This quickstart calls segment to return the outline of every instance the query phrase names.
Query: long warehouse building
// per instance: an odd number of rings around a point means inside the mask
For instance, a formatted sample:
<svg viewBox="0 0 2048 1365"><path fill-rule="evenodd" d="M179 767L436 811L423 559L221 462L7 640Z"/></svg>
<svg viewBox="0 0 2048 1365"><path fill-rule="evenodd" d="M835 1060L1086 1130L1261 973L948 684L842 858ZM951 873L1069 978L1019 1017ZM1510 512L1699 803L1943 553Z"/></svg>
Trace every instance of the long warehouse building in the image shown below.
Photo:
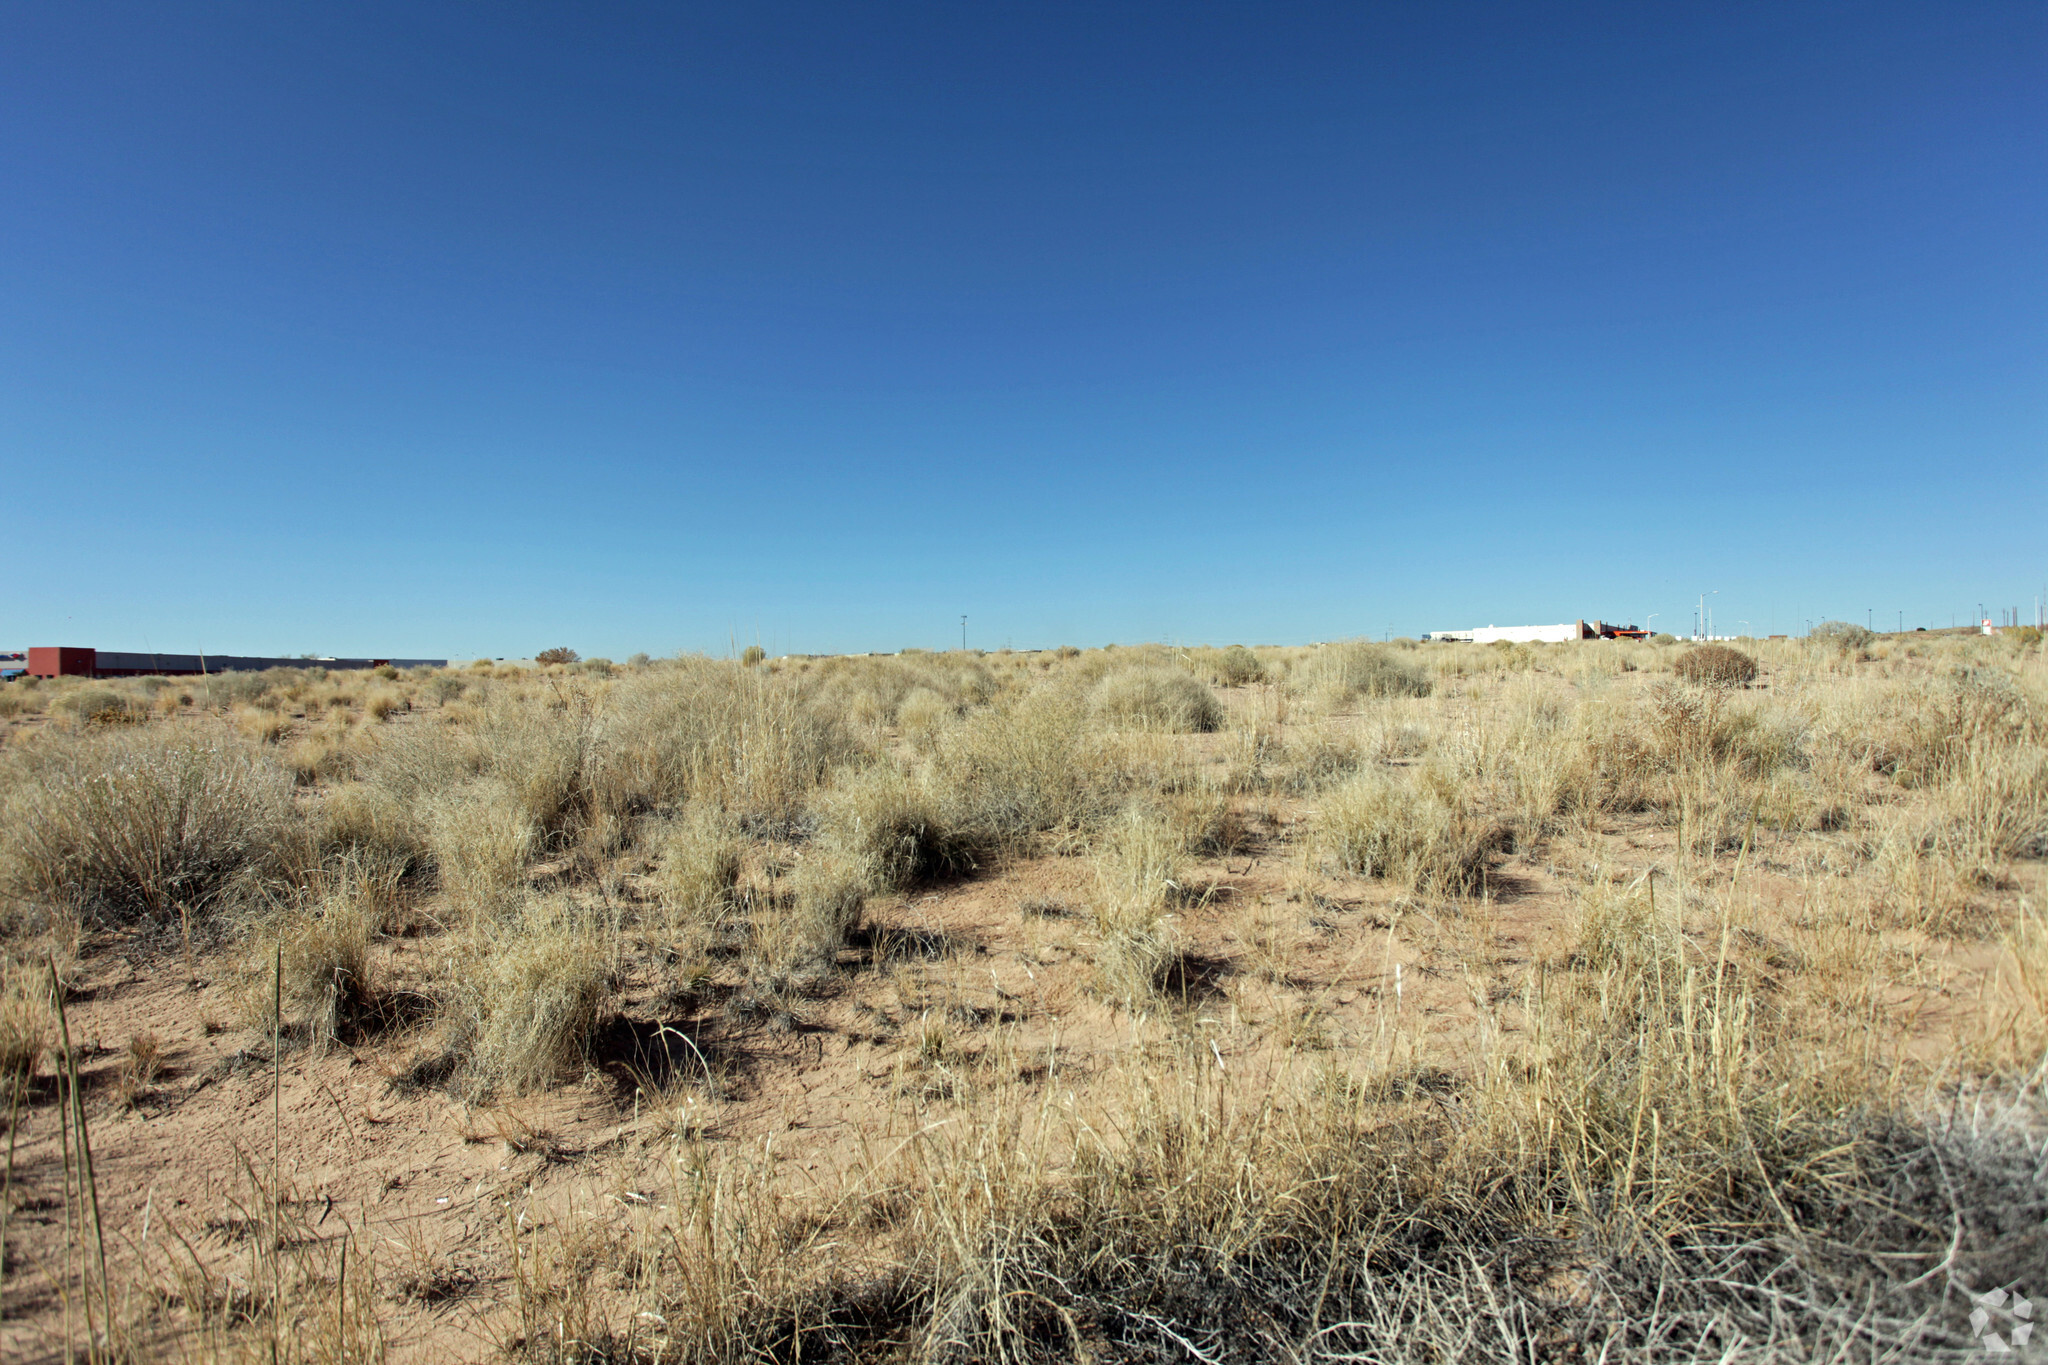
<svg viewBox="0 0 2048 1365"><path fill-rule="evenodd" d="M394 667L447 667L447 659L295 658L101 651L91 647L30 647L26 671L32 677L49 678L70 676L96 678L191 675L287 668L322 668L332 670L362 670L388 665Z"/></svg>

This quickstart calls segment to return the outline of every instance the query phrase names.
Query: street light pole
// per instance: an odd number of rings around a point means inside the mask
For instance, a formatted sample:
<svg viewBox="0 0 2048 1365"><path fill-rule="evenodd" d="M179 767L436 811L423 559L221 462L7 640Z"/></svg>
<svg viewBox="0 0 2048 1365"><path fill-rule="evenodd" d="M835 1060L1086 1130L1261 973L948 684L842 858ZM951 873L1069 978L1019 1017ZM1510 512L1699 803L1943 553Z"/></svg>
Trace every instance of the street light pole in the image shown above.
<svg viewBox="0 0 2048 1365"><path fill-rule="evenodd" d="M962 651L965 652L967 648L967 634L966 629L967 621L967 617L964 613L961 617L961 625Z"/></svg>

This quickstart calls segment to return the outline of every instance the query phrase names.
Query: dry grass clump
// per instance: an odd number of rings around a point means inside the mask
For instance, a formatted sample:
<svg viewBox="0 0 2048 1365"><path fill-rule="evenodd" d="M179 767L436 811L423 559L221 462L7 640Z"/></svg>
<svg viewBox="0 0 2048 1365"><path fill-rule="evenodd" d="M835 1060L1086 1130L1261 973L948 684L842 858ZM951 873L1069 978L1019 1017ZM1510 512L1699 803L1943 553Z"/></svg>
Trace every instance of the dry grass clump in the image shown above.
<svg viewBox="0 0 2048 1365"><path fill-rule="evenodd" d="M244 879L265 869L275 855L290 808L291 779L276 764L222 732L148 728L84 735L64 742L20 744L10 749L0 792L0 876L10 892L49 904L69 906L99 920L169 923L214 910Z"/></svg>
<svg viewBox="0 0 2048 1365"><path fill-rule="evenodd" d="M46 970L21 962L8 965L0 977L0 1085L11 1100L15 1084L33 1076L55 1033L55 1022ZM0 1217L11 1215L11 1210L0 1212Z"/></svg>
<svg viewBox="0 0 2048 1365"><path fill-rule="evenodd" d="M709 925L734 905L746 844L736 820L728 813L710 804L693 805L666 827L659 841L655 885L672 923Z"/></svg>
<svg viewBox="0 0 2048 1365"><path fill-rule="evenodd" d="M1094 854L1097 894L1093 909L1098 936L1095 957L1098 982L1107 996L1128 1002L1142 1001L1154 994L1174 957L1179 941L1168 907L1179 892L1183 844L1172 823L1159 812L1134 804L1101 832Z"/></svg>
<svg viewBox="0 0 2048 1365"><path fill-rule="evenodd" d="M366 732L359 768L363 781L388 794L405 809L413 809L437 795L472 779L482 773L486 758L475 735L461 725L414 723Z"/></svg>
<svg viewBox="0 0 2048 1365"><path fill-rule="evenodd" d="M234 724L238 732L250 739L263 744L277 744L290 728L290 721L281 711L267 707L236 707L232 713Z"/></svg>
<svg viewBox="0 0 2048 1365"><path fill-rule="evenodd" d="M1258 656L1248 647L1238 644L1224 649L1213 661L1213 672L1217 682L1225 687L1237 687L1264 680L1266 671Z"/></svg>
<svg viewBox="0 0 2048 1365"><path fill-rule="evenodd" d="M120 1057L116 1070L115 1089L123 1105L133 1108L153 1094L162 1072L164 1059L162 1041L153 1031L144 1030L131 1036Z"/></svg>
<svg viewBox="0 0 2048 1365"><path fill-rule="evenodd" d="M773 1012L788 1020L787 997L822 984L835 970L838 954L863 921L873 872L871 866L840 849L818 844L806 849L783 883L748 907L749 935L746 967L752 1003L777 1002Z"/></svg>
<svg viewBox="0 0 2048 1365"><path fill-rule="evenodd" d="M147 712L126 695L111 688L96 686L84 686L69 691L57 697L50 705L50 711L75 729L138 723L146 718Z"/></svg>
<svg viewBox="0 0 2048 1365"><path fill-rule="evenodd" d="M610 814L622 830L643 813L671 811L691 800L708 800L733 812L748 828L767 831L794 827L811 793L834 764L853 756L853 745L834 715L818 706L801 680L699 659L670 662L619 681L596 714L584 783L592 809Z"/></svg>
<svg viewBox="0 0 2048 1365"><path fill-rule="evenodd" d="M1299 1057L1261 1085L1237 1086L1201 1036L1158 1030L1136 1041L1099 1108L1085 1112L1024 1091L987 1096L972 1123L931 1122L881 1151L852 1183L856 1204L832 1219L780 1208L760 1167L703 1153L631 1244L649 1249L637 1293L603 1314L568 1253L595 1229L561 1229L548 1264L565 1272L524 1302L529 1340L560 1330L635 1359L746 1359L791 1354L791 1323L801 1323L805 1353L856 1358L881 1340L922 1359L1270 1359L1386 1361L1601 1359L1639 1365L1676 1359L1786 1365L1818 1359L1942 1359L1973 1346L1940 1267L1977 1286L2024 1278L2047 1251L2048 1197L2038 1170L2039 1097L2027 1091L1944 1119L1849 1103L1803 1039L1777 1038L1747 996L1656 966L1586 972L1530 997L1526 1042L1508 1042L1467 1081L1381 1066L1357 1078ZM887 1228L885 1239L847 1236L865 1216Z"/></svg>
<svg viewBox="0 0 2048 1365"><path fill-rule="evenodd" d="M903 727L907 735L932 729L948 716L991 701L1003 687L985 660L969 655L933 655L920 651L906 651L901 656L886 658L866 657L826 660L816 685L815 700L819 707L873 733L894 725Z"/></svg>
<svg viewBox="0 0 2048 1365"><path fill-rule="evenodd" d="M1829 620L1821 623L1810 630L1808 638L1811 642L1827 645L1843 651L1865 650L1877 637L1869 628L1838 620Z"/></svg>
<svg viewBox="0 0 2048 1365"><path fill-rule="evenodd" d="M1051 687L1033 691L1011 704L998 703L968 716L941 736L931 764L932 787L951 828L978 842L994 846L1014 846L1043 831L1081 828L1116 808L1094 754L1085 747L1084 711L1070 692Z"/></svg>
<svg viewBox="0 0 2048 1365"><path fill-rule="evenodd" d="M1653 878L1639 884L1625 887L1602 882L1581 890L1575 912L1576 961L1596 969L1651 966L1676 962L1682 941L1676 914L1677 894L1667 894L1664 908L1658 906Z"/></svg>
<svg viewBox="0 0 2048 1365"><path fill-rule="evenodd" d="M1093 715L1110 724L1180 733L1216 731L1224 718L1223 708L1209 688L1191 674L1176 668L1147 666L1115 670L1105 675L1090 693L1089 705Z"/></svg>
<svg viewBox="0 0 2048 1365"><path fill-rule="evenodd" d="M607 959L593 928L572 903L533 899L487 924L478 954L466 964L442 1010L453 1055L461 1057L464 1076L478 1093L525 1093L555 1083L582 1067L610 996L611 982Z"/></svg>
<svg viewBox="0 0 2048 1365"><path fill-rule="evenodd" d="M911 687L896 709L897 722L906 740L919 749L928 750L935 742L939 733L957 714L957 708L936 691L924 686Z"/></svg>
<svg viewBox="0 0 2048 1365"><path fill-rule="evenodd" d="M356 757L345 730L321 728L299 735L284 749L283 760L301 786L309 787L340 782L354 776L357 770Z"/></svg>
<svg viewBox="0 0 2048 1365"><path fill-rule="evenodd" d="M444 889L456 906L474 913L494 905L520 884L525 869L541 840L528 803L519 794L495 779L485 778L435 796L425 810L425 842Z"/></svg>
<svg viewBox="0 0 2048 1365"><path fill-rule="evenodd" d="M1683 680L1697 685L1725 687L1749 685L1759 674L1756 660L1736 649L1716 644L1703 644L1688 650L1673 663L1673 672Z"/></svg>
<svg viewBox="0 0 2048 1365"><path fill-rule="evenodd" d="M1313 823L1317 848L1344 871L1393 880L1414 891L1439 896L1465 895L1479 889L1491 854L1502 841L1499 828L1477 817L1440 774L1425 773L1415 780L1367 768L1322 795Z"/></svg>
<svg viewBox="0 0 2048 1365"><path fill-rule="evenodd" d="M843 775L835 786L823 794L819 805L820 839L866 871L867 884L876 892L903 890L935 877L971 872L976 863L971 841L948 829L936 798L923 785L887 761Z"/></svg>
<svg viewBox="0 0 2048 1365"><path fill-rule="evenodd" d="M378 981L371 957L371 942L385 929L395 900L397 879L389 865L345 858L335 866L321 870L308 893L280 911L247 969L252 1015L259 1030L268 1033L274 1024L273 1009L281 1003L288 1024L317 1050L336 1042L360 1042L390 1019L389 1002Z"/></svg>
<svg viewBox="0 0 2048 1365"><path fill-rule="evenodd" d="M2048 1055L2048 914L2028 906L2000 938L2001 959L1991 985L1992 1014L1979 1044L1980 1062L1992 1075L2024 1075Z"/></svg>
<svg viewBox="0 0 2048 1365"><path fill-rule="evenodd" d="M676 1076L642 1075L617 1147L593 1143L544 1181L504 1175L504 1266L466 1280L518 1351L566 1360L991 1359L1812 1361L1941 1358L1967 1350L1957 1288L2028 1281L2048 1262L2038 1072L2048 1041L2048 940L2034 895L2048 841L2048 662L1998 641L1877 643L1870 657L1760 643L1772 688L1747 692L1689 676L1681 648L1340 645L1251 655L1272 686L1231 694L1228 732L1205 738L1154 693L1249 678L1239 651L1133 648L1060 655L558 665L432 698L437 674L373 683L408 703L349 733L360 764L297 763L301 791L226 719L31 730L2 753L0 844L15 869L21 808L125 781L127 747L214 736L276 784L278 830L214 899L258 878L276 912L251 924L252 980L267 1009L282 944L283 1028L314 1041L361 1038L433 1000L440 1051L400 1080L478 1098L554 1087L653 1031L697 1045L706 1092L681 1105ZM259 1261L249 1281L291 1286L206 1342L334 1317L336 1268L275 1281ZM16 971L0 984L0 1064L47 1054L48 992ZM214 704L310 715L301 735L328 733L336 681L226 683ZM14 886L0 916L15 961L75 919ZM775 1098L808 1086L845 1133L784 1137ZM1033 851L1014 884L895 894ZM430 1300L457 1273L423 1240L402 1292ZM1516 898L1494 904L1487 868L1514 829ZM224 1322L213 1246L189 1302ZM1560 883L1569 914L1553 940L1543 899ZM374 1358L375 1290L352 1354ZM998 904L1029 919L962 930ZM401 907L417 938L382 933ZM1209 963L1241 973L1211 995ZM148 1087L139 1046L125 1089Z"/></svg>
<svg viewBox="0 0 2048 1365"><path fill-rule="evenodd" d="M1302 676L1308 690L1337 705L1358 698L1427 697L1432 685L1422 670L1387 647L1362 640L1325 646L1312 655Z"/></svg>
<svg viewBox="0 0 2048 1365"><path fill-rule="evenodd" d="M432 857L422 822L386 789L366 783L351 782L328 789L311 818L312 840L317 861L340 858L388 869L399 877L428 865Z"/></svg>
<svg viewBox="0 0 2048 1365"><path fill-rule="evenodd" d="M504 698L485 707L474 724L474 741L483 758L482 772L514 797L532 826L543 837L563 835L572 830L584 813L582 788L588 740L584 725L563 706Z"/></svg>

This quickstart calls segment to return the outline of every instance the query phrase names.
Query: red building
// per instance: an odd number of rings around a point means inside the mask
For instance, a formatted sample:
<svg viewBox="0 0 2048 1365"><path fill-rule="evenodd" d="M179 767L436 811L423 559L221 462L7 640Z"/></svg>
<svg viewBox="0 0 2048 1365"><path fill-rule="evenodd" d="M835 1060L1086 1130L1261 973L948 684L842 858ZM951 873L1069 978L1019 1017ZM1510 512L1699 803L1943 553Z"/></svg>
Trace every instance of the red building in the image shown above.
<svg viewBox="0 0 2048 1365"><path fill-rule="evenodd" d="M46 646L29 648L27 671L32 676L42 678L65 676L95 676L97 650L90 647L62 647Z"/></svg>

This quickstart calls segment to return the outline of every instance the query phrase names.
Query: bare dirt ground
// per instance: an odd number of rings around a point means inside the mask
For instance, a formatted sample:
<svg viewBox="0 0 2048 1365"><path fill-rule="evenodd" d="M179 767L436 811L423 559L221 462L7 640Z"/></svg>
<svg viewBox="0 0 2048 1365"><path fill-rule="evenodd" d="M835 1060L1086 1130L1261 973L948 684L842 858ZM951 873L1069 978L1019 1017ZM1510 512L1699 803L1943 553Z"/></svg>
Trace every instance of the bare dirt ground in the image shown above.
<svg viewBox="0 0 2048 1365"><path fill-rule="evenodd" d="M230 946L185 961L106 940L91 945L68 1015L81 1060L101 1209L117 1261L149 1260L158 1278L203 1276L224 1304L254 1295L248 1239L265 1218L273 1162L288 1222L309 1245L351 1229L377 1252L390 1306L384 1334L395 1360L493 1359L512 1332L508 1221L535 1207L621 1208L663 1198L679 1142L751 1149L795 1195L828 1189L890 1139L944 1112L992 1074L1082 1094L1139 1039L1135 1022L1090 990L1087 861L1047 855L873 906L836 988L794 1018L734 1016L710 988L678 1012L662 980L629 979L582 1082L483 1108L404 1083L420 1040L402 1033L368 1047L287 1053L273 1074L267 1039L244 1026L249 985ZM1223 1068L1247 1067L1282 1040L1337 1052L1385 1047L1394 1034L1426 1065L1454 1071L1469 1062L1484 1018L1515 1028L1513 1003L1532 966L1557 953L1570 895L1590 875L1629 880L1670 861L1672 833L1647 821L1611 825L1561 848L1500 859L1487 897L1458 909L1424 906L1368 879L1305 878L1287 849L1299 810L1284 801L1247 803L1242 851L1195 862L1181 922L1187 945L1166 1006L1189 1014ZM61 1112L44 1076L16 1128L1 1355L15 1361L60 1360L69 1306L37 1270L62 1256ZM1994 965L1990 946L1900 936L1890 947L1897 970L1867 992L1868 1022L1936 1060ZM1749 875L1759 903L1793 907L1803 884L1763 846ZM131 1102L119 1093L129 1039L156 1037L161 1067ZM432 930L383 944L394 978L435 945ZM687 1112L655 1111L648 1086L677 1073L689 1080ZM2028 865L2009 894L2040 894L2042 867ZM1774 945L1798 969L1799 944Z"/></svg>

